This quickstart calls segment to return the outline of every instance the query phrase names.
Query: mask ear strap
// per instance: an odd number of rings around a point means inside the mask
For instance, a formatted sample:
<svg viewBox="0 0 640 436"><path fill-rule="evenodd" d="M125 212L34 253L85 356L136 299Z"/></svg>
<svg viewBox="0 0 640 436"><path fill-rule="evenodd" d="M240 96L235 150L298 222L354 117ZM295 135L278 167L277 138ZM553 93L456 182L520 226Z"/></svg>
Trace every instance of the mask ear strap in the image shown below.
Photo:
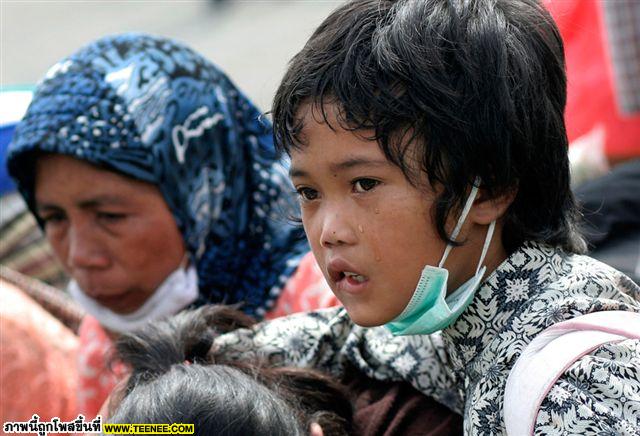
<svg viewBox="0 0 640 436"><path fill-rule="evenodd" d="M191 262L190 260L190 256L189 252L185 250L185 253L183 257L180 262L179 267L185 270L190 266Z"/></svg>
<svg viewBox="0 0 640 436"><path fill-rule="evenodd" d="M455 227L450 237L451 240L455 241L468 214L469 213L479 189L480 179L476 178L474 184L465 204L461 214ZM438 265L439 268L442 268L453 246L452 244L447 244L442 258Z"/></svg>
<svg viewBox="0 0 640 436"><path fill-rule="evenodd" d="M481 267L489 248L491 242L495 227L496 222L495 220L490 223L485 240L480 258L479 262L476 269L476 276L481 268Z"/></svg>

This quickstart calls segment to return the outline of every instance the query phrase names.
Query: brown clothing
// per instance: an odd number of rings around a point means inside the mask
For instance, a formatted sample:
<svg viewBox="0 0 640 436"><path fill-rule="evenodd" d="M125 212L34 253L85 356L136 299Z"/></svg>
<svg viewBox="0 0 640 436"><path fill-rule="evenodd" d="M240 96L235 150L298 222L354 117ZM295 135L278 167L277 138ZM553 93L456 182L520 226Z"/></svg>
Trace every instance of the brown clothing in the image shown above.
<svg viewBox="0 0 640 436"><path fill-rule="evenodd" d="M347 375L344 382L355 395L354 434L360 436L430 436L461 435L463 431L463 421L462 417L439 403L415 390L410 384L403 382L386 382L370 379L358 373L354 370Z"/></svg>

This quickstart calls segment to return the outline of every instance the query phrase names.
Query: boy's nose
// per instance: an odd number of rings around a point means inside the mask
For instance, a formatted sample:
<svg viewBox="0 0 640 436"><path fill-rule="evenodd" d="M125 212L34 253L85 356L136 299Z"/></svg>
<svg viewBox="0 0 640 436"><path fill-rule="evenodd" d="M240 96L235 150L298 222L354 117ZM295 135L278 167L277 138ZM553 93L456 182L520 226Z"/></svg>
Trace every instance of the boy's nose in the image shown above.
<svg viewBox="0 0 640 436"><path fill-rule="evenodd" d="M344 245L349 245L355 243L357 237L348 218L345 213L337 212L332 212L325 215L320 236L320 245L326 247Z"/></svg>
<svg viewBox="0 0 640 436"><path fill-rule="evenodd" d="M69 230L68 239L68 250L66 262L70 268L78 268L82 269L93 268L103 268L108 266L109 258L104 252L96 238L93 234L89 226L72 225Z"/></svg>

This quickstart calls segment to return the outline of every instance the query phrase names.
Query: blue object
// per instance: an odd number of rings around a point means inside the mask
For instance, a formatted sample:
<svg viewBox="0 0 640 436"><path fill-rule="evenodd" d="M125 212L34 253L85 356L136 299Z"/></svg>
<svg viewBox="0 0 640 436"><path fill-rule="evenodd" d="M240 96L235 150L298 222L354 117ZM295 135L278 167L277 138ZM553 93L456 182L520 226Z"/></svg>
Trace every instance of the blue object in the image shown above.
<svg viewBox="0 0 640 436"><path fill-rule="evenodd" d="M0 91L0 106L1 110L0 119L0 195L15 191L16 187L13 181L9 176L6 165L7 151L8 146L12 138L16 125L20 120L24 114L31 99L32 94L31 87L25 86L17 86L13 87L3 87Z"/></svg>
<svg viewBox="0 0 640 436"><path fill-rule="evenodd" d="M15 125L0 126L0 195L2 195L15 190L15 185L7 173L6 162L7 148L15 129Z"/></svg>

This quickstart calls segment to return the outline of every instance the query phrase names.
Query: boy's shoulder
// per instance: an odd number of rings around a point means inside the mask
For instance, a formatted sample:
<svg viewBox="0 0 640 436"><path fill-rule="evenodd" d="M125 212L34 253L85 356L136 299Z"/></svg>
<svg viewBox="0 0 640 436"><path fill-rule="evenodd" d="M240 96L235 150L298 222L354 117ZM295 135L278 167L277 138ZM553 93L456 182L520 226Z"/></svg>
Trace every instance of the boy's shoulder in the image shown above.
<svg viewBox="0 0 640 436"><path fill-rule="evenodd" d="M453 361L465 366L466 399L473 398L473 402L465 417L472 432L488 427L497 434L504 430L503 423L499 418L504 403L503 399L505 384L510 371L526 345L548 327L584 314L605 311L627 311L640 312L640 288L621 272L589 256L569 253L561 249L544 244L528 242L513 253L492 274L478 292L477 297L464 315L446 333L449 343L453 344L449 351ZM637 342L617 345L615 350L604 347L591 357L585 356L583 361L589 363L601 354L616 352L637 356ZM634 353L628 354L628 346L636 346ZM563 416L563 423L571 421ZM472 339L471 334L478 336Z"/></svg>
<svg viewBox="0 0 640 436"><path fill-rule="evenodd" d="M557 255L565 264L564 272L558 275L557 279L549 284L549 290L563 290L579 295L590 296L594 298L611 298L615 300L631 298L640 306L640 287L623 273L608 265L587 255L565 253L561 250L557 250Z"/></svg>
<svg viewBox="0 0 640 436"><path fill-rule="evenodd" d="M559 298L604 298L616 300L626 300L630 297L640 306L640 287L623 273L587 255L568 253L560 248L536 242L527 242L517 250L498 268L492 281L497 284L503 282L508 285L516 277L528 281L532 291L528 296L530 301L551 298L555 300ZM502 288L508 289L509 285Z"/></svg>

